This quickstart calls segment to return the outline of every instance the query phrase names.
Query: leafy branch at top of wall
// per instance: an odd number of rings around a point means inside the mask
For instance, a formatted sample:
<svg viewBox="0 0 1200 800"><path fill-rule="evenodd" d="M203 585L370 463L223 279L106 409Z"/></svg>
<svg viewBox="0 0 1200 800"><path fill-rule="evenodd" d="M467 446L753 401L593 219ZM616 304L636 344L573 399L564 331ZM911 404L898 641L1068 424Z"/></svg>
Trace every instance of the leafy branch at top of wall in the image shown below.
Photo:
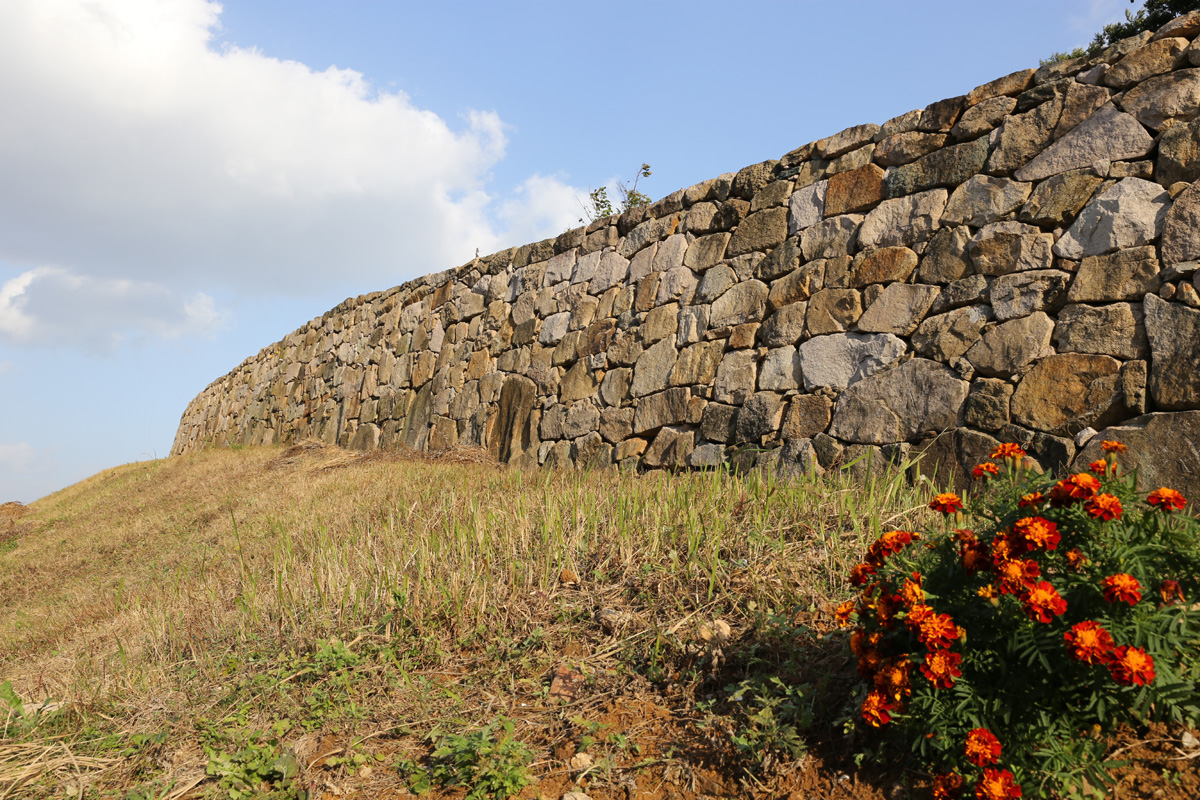
<svg viewBox="0 0 1200 800"><path fill-rule="evenodd" d="M1125 21L1106 25L1096 34L1087 48L1078 47L1070 51L1053 53L1047 58L1040 61L1041 66L1048 64L1080 57L1097 55L1107 47L1119 41L1147 30L1152 31L1157 30L1176 17L1200 9L1200 0L1146 0L1144 6L1135 13L1125 10ZM1136 0L1130 0L1131 5Z"/></svg>
<svg viewBox="0 0 1200 800"><path fill-rule="evenodd" d="M637 207L649 204L651 197L637 190L638 180L652 175L649 163L642 163L630 184L617 180L617 190L621 197L619 209L614 209L605 186L589 191L587 204L580 200L585 216L579 218L579 222L586 224L599 219Z"/></svg>

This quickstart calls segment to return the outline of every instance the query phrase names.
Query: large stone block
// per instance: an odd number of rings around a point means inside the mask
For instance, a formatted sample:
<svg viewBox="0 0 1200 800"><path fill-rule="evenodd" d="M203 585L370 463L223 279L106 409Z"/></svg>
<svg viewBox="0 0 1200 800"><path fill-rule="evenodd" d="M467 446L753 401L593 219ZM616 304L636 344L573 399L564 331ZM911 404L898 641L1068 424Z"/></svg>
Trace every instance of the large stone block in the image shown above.
<svg viewBox="0 0 1200 800"><path fill-rule="evenodd" d="M638 435L668 425L686 422L690 392L687 388L673 388L643 397L638 400L633 419L633 432Z"/></svg>
<svg viewBox="0 0 1200 800"><path fill-rule="evenodd" d="M1067 288L1072 276L1068 273L1058 270L1033 270L1000 276L991 286L991 304L997 319L1003 321L1025 316L1037 311L1055 311L1066 302Z"/></svg>
<svg viewBox="0 0 1200 800"><path fill-rule="evenodd" d="M914 349L921 356L949 364L963 356L972 345L981 338L983 328L993 317L991 309L988 305L980 304L955 309L926 319L919 325L911 340Z"/></svg>
<svg viewBox="0 0 1200 800"><path fill-rule="evenodd" d="M1074 470L1085 470L1088 463L1104 456L1101 445L1104 440L1116 440L1126 445L1129 449L1119 457L1126 473L1136 469L1139 491L1149 492L1161 487L1174 488L1191 501L1189 509L1193 511L1200 496L1200 438L1200 410L1146 414L1103 429L1074 457Z"/></svg>
<svg viewBox="0 0 1200 800"><path fill-rule="evenodd" d="M1098 307L1082 304L1068 305L1059 312L1053 336L1058 351L1106 355L1125 360L1146 358L1149 354L1149 345L1143 320L1144 316L1141 306L1128 303L1114 303Z"/></svg>
<svg viewBox="0 0 1200 800"><path fill-rule="evenodd" d="M983 337L967 350L964 358L983 376L1006 378L1018 373L1043 351L1049 344L1055 323L1043 312L1038 311L1026 317L1007 321L986 332Z"/></svg>
<svg viewBox="0 0 1200 800"><path fill-rule="evenodd" d="M1200 311L1175 303L1169 303L1150 293L1144 300L1145 325L1151 348L1151 365L1148 388L1156 406L1164 410L1187 410L1200 408Z"/></svg>
<svg viewBox="0 0 1200 800"><path fill-rule="evenodd" d="M1117 422L1124 417L1124 400L1118 382L1119 361L1107 356L1070 353L1045 357L1022 377L1012 398L1012 418L1017 424L1059 436L1072 436L1087 427L1100 427Z"/></svg>
<svg viewBox="0 0 1200 800"><path fill-rule="evenodd" d="M823 387L841 390L891 366L905 353L906 346L903 340L891 334L851 333L812 337L797 348L805 390L810 391Z"/></svg>
<svg viewBox="0 0 1200 800"><path fill-rule="evenodd" d="M967 397L969 385L944 365L921 358L914 358L897 367L878 373L852 385L842 392L835 406L830 431L831 436L850 442L877 445L917 440L938 432L956 427L959 413Z"/></svg>
<svg viewBox="0 0 1200 800"><path fill-rule="evenodd" d="M1153 139L1134 117L1122 112L1110 104L1102 107L1015 172L1016 179L1024 181L1036 181L1072 170L1088 167L1100 161L1112 161L1138 158L1151 151L1154 143Z"/></svg>
<svg viewBox="0 0 1200 800"><path fill-rule="evenodd" d="M1162 232L1171 202L1167 192L1158 184L1138 178L1124 178L1087 204L1068 230L1054 245L1054 253L1060 257L1077 260L1089 256L1152 243Z"/></svg>
<svg viewBox="0 0 1200 800"><path fill-rule="evenodd" d="M957 225L966 224L976 227L981 227L1009 214L1023 204L1031 193L1033 184L985 175L975 175L957 187L951 195L941 220L942 225Z"/></svg>
<svg viewBox="0 0 1200 800"><path fill-rule="evenodd" d="M864 249L894 246L910 247L916 243L926 241L939 226L949 194L945 189L935 189L930 191L883 201L864 218L858 232L858 246Z"/></svg>
<svg viewBox="0 0 1200 800"><path fill-rule="evenodd" d="M919 284L906 284L896 282L886 286L875 301L864 312L856 324L859 330L865 332L888 333L907 336L914 332L940 293L940 289L935 286Z"/></svg>

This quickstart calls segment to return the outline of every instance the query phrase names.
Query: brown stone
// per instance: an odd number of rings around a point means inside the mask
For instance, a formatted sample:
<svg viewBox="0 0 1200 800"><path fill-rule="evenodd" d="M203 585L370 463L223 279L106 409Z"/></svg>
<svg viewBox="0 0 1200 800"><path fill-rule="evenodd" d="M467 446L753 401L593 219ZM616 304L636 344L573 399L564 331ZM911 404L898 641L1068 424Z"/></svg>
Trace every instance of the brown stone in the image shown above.
<svg viewBox="0 0 1200 800"><path fill-rule="evenodd" d="M1050 356L1039 361L1021 380L1012 398L1012 419L1019 425L1061 436L1072 436L1087 427L1101 427L1119 421L1122 398L1118 397L1118 372L1121 366L1120 362L1108 356L1070 353Z"/></svg>
<svg viewBox="0 0 1200 800"><path fill-rule="evenodd" d="M787 209L783 207L776 207L757 212L748 216L737 226L728 244L726 254L730 257L755 251L765 253L782 242L787 236Z"/></svg>
<svg viewBox="0 0 1200 800"><path fill-rule="evenodd" d="M860 288L875 283L886 283L907 280L917 266L918 258L915 252L906 247L886 247L864 252L855 257L852 269L850 284L852 288Z"/></svg>
<svg viewBox="0 0 1200 800"><path fill-rule="evenodd" d="M874 206L883 199L884 180L884 171L873 163L857 169L833 175L829 179L825 200L825 216L830 217L858 211L864 211Z"/></svg>
<svg viewBox="0 0 1200 800"><path fill-rule="evenodd" d="M687 388L673 388L643 397L638 400L633 420L633 432L637 435L668 425L686 422L690 392Z"/></svg>
<svg viewBox="0 0 1200 800"><path fill-rule="evenodd" d="M815 294L808 303L806 318L808 336L835 333L849 330L862 314L861 295L856 289L825 289Z"/></svg>
<svg viewBox="0 0 1200 800"><path fill-rule="evenodd" d="M1119 457L1126 474L1136 470L1139 492L1149 492L1164 486L1179 491L1190 501L1187 511L1194 513L1200 500L1200 446L1200 410L1146 414L1102 430L1074 457L1073 470L1085 470L1090 462L1105 456L1101 448L1103 441L1114 440L1126 445L1129 449Z"/></svg>
<svg viewBox="0 0 1200 800"><path fill-rule="evenodd" d="M1099 302L1109 302L1140 299L1145 294L1156 291L1161 284L1158 261L1154 246L1146 246L1121 250L1112 254L1089 257L1082 260L1068 291L1068 301L1072 303Z"/></svg>
<svg viewBox="0 0 1200 800"><path fill-rule="evenodd" d="M1128 303L1114 303L1098 307L1083 304L1068 305L1059 312L1053 337L1058 352L1074 352L1107 355L1125 360L1143 358L1149 356L1149 345L1143 321L1143 311L1141 306Z"/></svg>
<svg viewBox="0 0 1200 800"><path fill-rule="evenodd" d="M1149 389L1157 407L1164 410L1187 410L1200 408L1200 312L1177 303L1169 303L1149 293L1144 299L1145 324L1152 352Z"/></svg>
<svg viewBox="0 0 1200 800"><path fill-rule="evenodd" d="M947 138L946 134L910 131L895 134L883 139L876 148L874 159L877 163L885 167L907 164L941 148L945 143Z"/></svg>
<svg viewBox="0 0 1200 800"><path fill-rule="evenodd" d="M1010 402L1014 387L1008 382L1000 379L980 378L972 382L970 391L964 410L964 420L967 425L987 431L997 431L1009 422Z"/></svg>
<svg viewBox="0 0 1200 800"><path fill-rule="evenodd" d="M831 419L831 401L822 395L801 394L793 397L788 405L782 421L781 434L785 439L796 439L811 438L827 429Z"/></svg>
<svg viewBox="0 0 1200 800"><path fill-rule="evenodd" d="M1010 95L1017 95L1023 92L1032 85L1033 76L1036 70L1031 68L1015 72L984 84L969 92L966 97L966 106L973 106L985 100L996 97Z"/></svg>
<svg viewBox="0 0 1200 800"><path fill-rule="evenodd" d="M1043 351L1049 344L1054 325L1053 321L1043 312L1037 312L1029 316L1005 322L986 332L982 338L967 350L965 357L979 373L985 376L1006 378L1019 372Z"/></svg>

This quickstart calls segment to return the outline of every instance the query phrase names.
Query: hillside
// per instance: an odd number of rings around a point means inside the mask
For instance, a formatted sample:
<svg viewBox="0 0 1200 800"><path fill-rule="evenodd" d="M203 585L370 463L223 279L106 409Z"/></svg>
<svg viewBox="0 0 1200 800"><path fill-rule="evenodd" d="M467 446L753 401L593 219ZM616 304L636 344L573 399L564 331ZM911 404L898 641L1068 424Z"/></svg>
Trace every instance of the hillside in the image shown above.
<svg viewBox="0 0 1200 800"><path fill-rule="evenodd" d="M575 789L595 798L795 797L899 798L906 795L889 764L855 766L850 754L863 744L843 732L844 702L857 678L844 635L833 626L832 607L850 595L843 576L882 529L927 524L930 485L856 467L820 478L780 484L761 475L590 472L504 468L471 449L428 455L347 452L310 443L292 448L224 448L113 468L0 518L0 704L0 798L124 798L247 797L259 788L275 797L399 797L419 788L428 764L444 765L432 797L459 797L488 776L454 779L445 764L500 764L491 775L526 798L558 798ZM1200 761L1178 730L1133 731L1112 746L1144 760L1121 774L1119 797L1193 799L1200 784Z"/></svg>

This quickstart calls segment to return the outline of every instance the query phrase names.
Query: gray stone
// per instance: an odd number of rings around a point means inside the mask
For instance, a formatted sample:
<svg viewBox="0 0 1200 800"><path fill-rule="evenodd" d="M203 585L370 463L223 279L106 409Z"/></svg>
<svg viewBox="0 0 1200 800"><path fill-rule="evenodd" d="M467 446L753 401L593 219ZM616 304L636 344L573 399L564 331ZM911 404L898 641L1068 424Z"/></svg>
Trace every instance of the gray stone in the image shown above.
<svg viewBox="0 0 1200 800"><path fill-rule="evenodd" d="M829 434L845 441L863 444L885 444L915 440L956 426L959 412L966 400L969 385L944 365L921 358L914 358L897 367L869 377L847 388L840 396L835 407Z"/></svg>
<svg viewBox="0 0 1200 800"><path fill-rule="evenodd" d="M564 311L549 316L543 321L538 341L544 345L555 345L565 336L568 330L570 319L570 312Z"/></svg>
<svg viewBox="0 0 1200 800"><path fill-rule="evenodd" d="M599 432L606 441L616 444L632 436L633 428L634 408L604 408L600 413Z"/></svg>
<svg viewBox="0 0 1200 800"><path fill-rule="evenodd" d="M604 403L613 406L619 406L630 397L629 393L632 370L627 368L608 369L600 386L600 396Z"/></svg>
<svg viewBox="0 0 1200 800"><path fill-rule="evenodd" d="M869 123L851 127L829 137L819 140L815 144L816 150L820 157L827 159L833 159L841 155L871 142L874 136L881 129L878 124Z"/></svg>
<svg viewBox="0 0 1200 800"><path fill-rule="evenodd" d="M765 253L785 239L788 232L787 209L780 207L763 210L749 215L737 226L728 244L727 255L731 257L754 251Z"/></svg>
<svg viewBox="0 0 1200 800"><path fill-rule="evenodd" d="M1152 354L1148 388L1156 406L1164 410L1187 410L1200 408L1200 312L1179 304L1169 303L1152 294L1147 294L1144 301L1145 323Z"/></svg>
<svg viewBox="0 0 1200 800"><path fill-rule="evenodd" d="M943 284L958 280L972 271L974 267L967 255L967 249L971 236L970 230L965 225L956 227L939 229L928 243L917 270L917 279L923 283Z"/></svg>
<svg viewBox="0 0 1200 800"><path fill-rule="evenodd" d="M864 249L892 246L909 246L927 240L938 227L949 195L945 189L936 189L909 196L883 201L864 218L858 232L858 246Z"/></svg>
<svg viewBox="0 0 1200 800"><path fill-rule="evenodd" d="M789 235L794 235L820 222L824 217L825 199L828 181L822 180L794 192L789 200L789 214L788 231Z"/></svg>
<svg viewBox="0 0 1200 800"><path fill-rule="evenodd" d="M987 431L997 431L1009 422L1010 414L1010 402L1014 387L1007 381L988 378L978 378L971 383L971 390L964 408L964 421L967 425Z"/></svg>
<svg viewBox="0 0 1200 800"><path fill-rule="evenodd" d="M832 437L820 432L811 439L820 464L827 469L831 468L841 462L844 451L842 444Z"/></svg>
<svg viewBox="0 0 1200 800"><path fill-rule="evenodd" d="M542 412L539 427L539 436L544 441L564 439L563 427L568 411L567 407L561 404L555 404Z"/></svg>
<svg viewBox="0 0 1200 800"><path fill-rule="evenodd" d="M1052 177L1038 184L1028 200L1018 213L1018 219L1024 222L1051 228L1065 226L1071 223L1099 187L1104 183L1104 179L1095 173L1091 168L1069 171Z"/></svg>
<svg viewBox="0 0 1200 800"><path fill-rule="evenodd" d="M550 286L569 279L574 271L577 257L577 249L572 248L549 259L543 278L542 286Z"/></svg>
<svg viewBox="0 0 1200 800"><path fill-rule="evenodd" d="M1013 221L1007 221L988 224L972 237L967 249L977 272L983 275L1002 275L1020 271L1048 269L1053 262L1052 248L1054 244L1053 235L1040 232L1036 227Z"/></svg>
<svg viewBox="0 0 1200 800"><path fill-rule="evenodd" d="M1110 91L1101 87L1076 82L1069 85L1064 96L1064 106L1054 133L1053 139L1058 140L1064 137L1109 102L1111 95ZM1136 128L1130 127L1129 131L1136 137Z"/></svg>
<svg viewBox="0 0 1200 800"><path fill-rule="evenodd" d="M758 377L758 389L768 391L786 391L798 388L801 378L799 359L794 346L789 344L785 346L769 350L759 366Z"/></svg>
<svg viewBox="0 0 1200 800"><path fill-rule="evenodd" d="M774 249L757 263L754 268L754 277L764 281L770 281L795 271L800 265L803 259L801 244L801 236L791 236Z"/></svg>
<svg viewBox="0 0 1200 800"><path fill-rule="evenodd" d="M902 336L908 336L916 329L941 291L937 286L897 283L887 285L881 294L864 312L857 322L859 331L896 334Z"/></svg>
<svg viewBox="0 0 1200 800"><path fill-rule="evenodd" d="M613 447L602 440L601 436L595 432L591 432L575 440L572 445L571 458L576 468L583 469L600 469L610 467L613 462Z"/></svg>
<svg viewBox="0 0 1200 800"><path fill-rule="evenodd" d="M1049 345L1055 323L1043 312L1036 312L1029 316L1008 321L1000 324L985 333L982 338L967 350L965 357L980 374L991 377L1007 378L1019 372L1030 363Z"/></svg>
<svg viewBox="0 0 1200 800"><path fill-rule="evenodd" d="M957 225L966 224L976 227L980 227L1004 217L1022 205L1030 195L1032 184L984 175L975 175L958 187L951 195L941 220L942 225Z"/></svg>
<svg viewBox="0 0 1200 800"><path fill-rule="evenodd" d="M594 275L591 279L588 290L590 294L600 294L614 286L618 286L624 283L629 271L630 262L613 251L607 251L603 255Z"/></svg>
<svg viewBox="0 0 1200 800"><path fill-rule="evenodd" d="M743 442L758 443L762 437L777 431L781 425L784 405L782 396L773 392L757 392L747 399L737 417L734 436L735 442Z"/></svg>
<svg viewBox="0 0 1200 800"><path fill-rule="evenodd" d="M1155 171L1158 181L1163 185L1168 187L1178 182L1192 182L1200 177L1200 118L1187 123L1175 125L1166 130L1159 139L1158 154Z"/></svg>
<svg viewBox="0 0 1200 800"><path fill-rule="evenodd" d="M1076 260L1089 256L1150 243L1161 234L1171 201L1166 191L1157 184L1137 178L1124 178L1086 205L1070 229L1054 244L1054 253L1061 257Z"/></svg>
<svg viewBox="0 0 1200 800"><path fill-rule="evenodd" d="M855 258L851 268L850 284L851 288L860 288L876 283L889 283L899 281L906 281L916 268L918 263L918 257L913 250L903 247L886 247L860 253Z"/></svg>
<svg viewBox="0 0 1200 800"><path fill-rule="evenodd" d="M676 300L685 305L691 303L698 283L695 273L689 268L684 265L662 272L656 297L656 305L661 305Z"/></svg>
<svg viewBox="0 0 1200 800"><path fill-rule="evenodd" d="M638 400L633 418L633 433L637 435L668 425L686 422L690 392L687 388L672 388L643 397Z"/></svg>
<svg viewBox="0 0 1200 800"><path fill-rule="evenodd" d="M630 392L635 397L641 397L661 390L667 386L668 377L675 364L677 356L675 335L671 335L647 349L641 354L634 367Z"/></svg>
<svg viewBox="0 0 1200 800"><path fill-rule="evenodd" d="M689 246L684 258L684 265L700 273L721 262L725 255L732 234L723 232L697 238Z"/></svg>
<svg viewBox="0 0 1200 800"><path fill-rule="evenodd" d="M694 431L664 426L658 433L645 452L642 457L642 463L649 467L675 468L685 466L687 457L692 452L694 441Z"/></svg>
<svg viewBox="0 0 1200 800"><path fill-rule="evenodd" d="M1067 287L1071 279L1071 274L1058 270L1032 270L999 277L991 286L991 304L997 319L1003 321L1025 316L1037 311L1054 311L1066 302Z"/></svg>
<svg viewBox="0 0 1200 800"><path fill-rule="evenodd" d="M506 379L500 392L497 414L489 439L489 451L496 460L502 463L509 463L517 460L532 449L535 453L537 448L536 424L531 424L531 414L536 393L536 387L533 381L522 376L512 375ZM414 434L427 431L427 427L418 420L414 420L414 412L410 409L405 435L405 444L414 449L424 449L423 441L417 448ZM428 385L418 396L427 393L431 389Z"/></svg>
<svg viewBox="0 0 1200 800"><path fill-rule="evenodd" d="M737 276L729 266L722 264L718 264L705 272L699 282L694 298L695 302L705 304L711 303L737 282Z"/></svg>
<svg viewBox="0 0 1200 800"><path fill-rule="evenodd" d="M717 328L761 320L764 314L769 291L766 285L756 279L735 284L712 303L709 321L710 327Z"/></svg>
<svg viewBox="0 0 1200 800"><path fill-rule="evenodd" d="M917 127L918 130L932 132L946 132L950 130L966 106L966 94L956 97L944 99L930 104L923 110Z"/></svg>
<svg viewBox="0 0 1200 800"><path fill-rule="evenodd" d="M728 442L732 440L738 408L734 406L717 403L708 403L703 410L700 426L701 435L706 439L715 442Z"/></svg>
<svg viewBox="0 0 1200 800"><path fill-rule="evenodd" d="M1200 441L1200 410L1147 414L1102 430L1076 455L1073 465L1074 470L1083 470L1091 462L1105 456L1100 444L1107 440L1121 441L1129 449L1119 457L1126 474L1136 471L1139 491L1148 492L1163 487L1176 489L1191 501L1189 510L1194 512L1200 493L1200 449L1195 444Z"/></svg>
<svg viewBox="0 0 1200 800"><path fill-rule="evenodd" d="M995 147L986 163L986 169L990 174L1004 175L1011 174L1027 164L1046 148L1050 141L1062 110L1062 99L1057 97L1027 112L1009 116L998 130ZM1021 172L1016 175L1018 180L1033 180L1029 173Z"/></svg>
<svg viewBox="0 0 1200 800"><path fill-rule="evenodd" d="M921 109L916 109L892 118L884 123L874 137L874 141L881 142L885 139L898 133L908 132L916 130L923 112Z"/></svg>
<svg viewBox="0 0 1200 800"><path fill-rule="evenodd" d="M774 451L778 456L778 461L774 466L777 475L784 480L795 480L813 476L821 476L824 471L819 462L819 458L810 439L806 438L786 438L782 447Z"/></svg>
<svg viewBox="0 0 1200 800"><path fill-rule="evenodd" d="M780 309L807 299L814 293L822 288L826 261L819 260L806 263L788 274L772 283L768 295L768 302L773 309Z"/></svg>
<svg viewBox="0 0 1200 800"><path fill-rule="evenodd" d="M983 328L992 318L991 307L980 304L956 309L925 319L913 334L911 342L918 355L949 364L962 357L973 344L981 338Z"/></svg>
<svg viewBox="0 0 1200 800"><path fill-rule="evenodd" d="M858 320L862 313L861 298L859 292L853 289L825 289L814 294L807 305L806 320L807 333L810 337L846 331Z"/></svg>
<svg viewBox="0 0 1200 800"><path fill-rule="evenodd" d="M852 332L812 337L797 348L806 392L825 386L839 391L891 366L904 354L906 347L902 339L890 334L869 334Z"/></svg>
<svg viewBox="0 0 1200 800"><path fill-rule="evenodd" d="M1181 37L1187 39L1192 39L1200 34L1200 11L1191 11L1172 20L1164 25L1154 33L1152 40L1157 40L1169 37Z"/></svg>
<svg viewBox="0 0 1200 800"><path fill-rule="evenodd" d="M975 139L992 130L1003 121L1003 119L1013 111L1016 105L1016 98L1001 96L991 98L967 109L952 129L951 136L958 141L967 141Z"/></svg>
<svg viewBox="0 0 1200 800"><path fill-rule="evenodd" d="M768 347L778 347L789 344L794 345L804 333L805 320L807 309L807 303L801 301L784 306L768 317L759 334L761 343Z"/></svg>
<svg viewBox="0 0 1200 800"><path fill-rule="evenodd" d="M686 462L688 467L702 469L719 467L725 460L725 444L707 443L697 446L687 457Z"/></svg>
<svg viewBox="0 0 1200 800"><path fill-rule="evenodd" d="M666 338L668 336L677 333L678 325L678 315L679 307L678 303L670 303L670 304L658 307L650 311L643 320L641 328L643 343L649 345Z"/></svg>
<svg viewBox="0 0 1200 800"><path fill-rule="evenodd" d="M966 96L966 105L970 107L989 99L1010 95L1018 95L1030 87L1036 70L1031 68L1017 71L996 79L977 87Z"/></svg>
<svg viewBox="0 0 1200 800"><path fill-rule="evenodd" d="M783 205L788 199L792 191L792 182L788 180L776 180L768 184L755 194L751 202L751 213L764 209Z"/></svg>
<svg viewBox="0 0 1200 800"><path fill-rule="evenodd" d="M1183 69L1149 79L1126 91L1119 100L1122 109L1136 118L1140 123L1154 130L1159 130L1167 119L1192 120L1200 113L1200 69Z"/></svg>
<svg viewBox="0 0 1200 800"><path fill-rule="evenodd" d="M713 401L740 406L755 388L757 375L757 365L756 354L750 350L734 350L725 353L718 367L714 386Z"/></svg>
<svg viewBox="0 0 1200 800"><path fill-rule="evenodd" d="M1068 301L1072 303L1109 302L1140 299L1145 294L1157 291L1161 283L1159 265L1154 246L1125 249L1106 255L1085 258L1080 264L1068 294Z"/></svg>
<svg viewBox="0 0 1200 800"><path fill-rule="evenodd" d="M981 171L988 156L989 143L987 139L982 138L975 141L943 148L927 155L910 164L895 168L890 171L884 181L887 198L896 198L939 187L955 187Z"/></svg>
<svg viewBox="0 0 1200 800"><path fill-rule="evenodd" d="M576 438L598 429L600 421L600 412L591 402L581 401L573 404L567 412L562 428L564 438Z"/></svg>
<svg viewBox="0 0 1200 800"><path fill-rule="evenodd" d="M1017 424L1059 436L1071 436L1086 427L1102 427L1120 420L1123 398L1119 396L1118 375L1121 363L1107 356L1070 353L1045 357L1023 376L1014 393L1011 405L1012 418Z"/></svg>
<svg viewBox="0 0 1200 800"><path fill-rule="evenodd" d="M676 232L657 245L653 260L653 270L665 273L682 266L689 244L687 236ZM608 253L604 258L608 259Z"/></svg>
<svg viewBox="0 0 1200 800"><path fill-rule="evenodd" d="M1114 303L1099 307L1084 305L1068 305L1059 312L1053 336L1055 346L1059 352L1073 352L1106 355L1125 360L1146 358L1149 354L1147 335L1143 321L1142 307L1128 303Z"/></svg>
<svg viewBox="0 0 1200 800"><path fill-rule="evenodd" d="M570 282L572 285L581 284L587 284L596 274L599 268L603 255L601 251L597 250L580 256L571 275Z"/></svg>
<svg viewBox="0 0 1200 800"><path fill-rule="evenodd" d="M861 215L847 214L827 219L803 231L801 235L801 244L804 258L808 260L825 259L845 255L853 252L859 227L863 220Z"/></svg>
<svg viewBox="0 0 1200 800"><path fill-rule="evenodd" d="M716 374L717 367L721 360L724 343L719 340L697 343L683 349L670 375L669 382L671 386L698 385L706 385L711 384Z"/></svg>
<svg viewBox="0 0 1200 800"><path fill-rule="evenodd" d="M880 141L874 153L875 162L885 167L898 166L910 163L941 148L947 140L946 134L911 131L894 134Z"/></svg>
<svg viewBox="0 0 1200 800"><path fill-rule="evenodd" d="M1165 219L1162 238L1162 255L1164 266L1170 267L1180 263L1200 259L1200 179L1177 196Z"/></svg>
<svg viewBox="0 0 1200 800"><path fill-rule="evenodd" d="M571 367L562 378L559 393L561 402L567 403L591 397L595 395L601 377L583 360L579 360Z"/></svg>

